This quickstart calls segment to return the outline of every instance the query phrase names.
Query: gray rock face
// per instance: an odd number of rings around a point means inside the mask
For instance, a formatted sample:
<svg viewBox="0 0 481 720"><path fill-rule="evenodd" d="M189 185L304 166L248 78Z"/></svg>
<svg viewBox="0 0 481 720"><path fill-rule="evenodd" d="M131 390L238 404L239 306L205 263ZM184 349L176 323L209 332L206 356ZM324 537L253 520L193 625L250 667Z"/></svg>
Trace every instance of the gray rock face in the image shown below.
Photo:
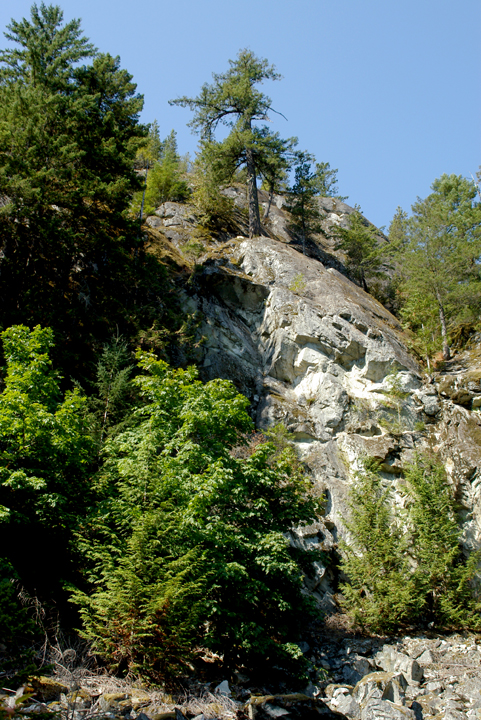
<svg viewBox="0 0 481 720"><path fill-rule="evenodd" d="M376 664L381 667L386 671L391 672L402 672L409 685L419 683L423 678L423 671L416 659L411 658L401 653L397 652L395 648L389 646L385 646L382 651L375 656Z"/></svg>
<svg viewBox="0 0 481 720"><path fill-rule="evenodd" d="M466 512L465 536L468 547L481 545L481 474L481 422L477 412L457 404L438 391L438 385L423 384L421 371L407 350L401 326L389 311L332 267L327 268L315 258L304 256L287 243L265 237L250 239L239 237L220 246L207 258L185 303L191 311L200 310L204 319L198 335L204 338L197 358L204 379L219 377L231 379L252 402L252 413L260 430L281 423L287 427L312 475L316 492L326 494L327 516L309 541L329 550L345 532L342 519L346 515L349 485L362 457L373 456L380 462L382 472L395 491L395 500L401 507L404 501L400 477L403 465L413 459L415 450L430 446L438 447ZM330 591L328 574L321 567L311 590L320 604ZM407 396L398 406L390 396L394 382ZM166 202L163 213L171 212Z"/></svg>

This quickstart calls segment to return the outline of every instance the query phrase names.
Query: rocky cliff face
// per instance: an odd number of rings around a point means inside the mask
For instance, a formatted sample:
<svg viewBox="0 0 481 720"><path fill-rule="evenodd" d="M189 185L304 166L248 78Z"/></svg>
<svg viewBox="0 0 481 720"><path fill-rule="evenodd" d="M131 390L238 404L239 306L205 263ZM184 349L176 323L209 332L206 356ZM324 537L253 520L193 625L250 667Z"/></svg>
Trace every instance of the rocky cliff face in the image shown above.
<svg viewBox="0 0 481 720"><path fill-rule="evenodd" d="M281 423L289 430L312 477L314 493L326 495L325 521L299 531L293 543L318 543L324 550L331 550L345 530L343 523L352 478L365 455L379 459L384 478L396 491L396 504L403 505L400 477L403 465L413 459L415 451L431 448L442 457L464 514L464 539L467 547L481 546L481 417L481 352L479 359L475 348L452 364L433 383L428 381L406 347L407 340L398 321L388 310L341 274L342 264L327 240L318 243L307 258L290 242L279 206L270 225L278 231L276 237L247 239L241 236L219 245L201 260L190 290L185 295L186 308L201 312L199 363L204 379L220 377L231 379L252 402L252 414L260 430ZM191 222L184 208L165 205L151 222L179 246L175 233L184 238ZM332 579L321 564L310 588L321 607L334 605ZM351 208L335 206L339 223L345 222ZM325 208L326 217L333 214L333 208Z"/></svg>

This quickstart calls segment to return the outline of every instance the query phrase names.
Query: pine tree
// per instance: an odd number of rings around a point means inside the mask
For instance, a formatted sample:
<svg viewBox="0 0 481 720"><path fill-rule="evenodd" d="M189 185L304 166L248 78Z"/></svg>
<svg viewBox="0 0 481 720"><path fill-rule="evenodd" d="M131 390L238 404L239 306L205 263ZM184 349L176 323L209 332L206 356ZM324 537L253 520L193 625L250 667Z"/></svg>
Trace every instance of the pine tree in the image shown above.
<svg viewBox="0 0 481 720"><path fill-rule="evenodd" d="M438 318L436 335L441 341L444 359L450 359L449 328L465 321L475 322L481 306L481 287L479 269L479 259L481 255L481 204L476 199L477 192L475 183L460 176L444 175L432 184L433 192L424 200L419 199L412 207L412 215L407 224L407 240L399 257L400 265L400 288L403 295L408 298L411 306L416 305L416 315L422 326L424 316L428 321L431 315L430 306L435 307ZM423 305L429 308L427 314L421 311ZM409 323L407 311L404 316Z"/></svg>
<svg viewBox="0 0 481 720"><path fill-rule="evenodd" d="M234 151L243 154L247 173L249 217L249 237L262 234L259 211L256 180L257 172L255 157L256 145L255 121L268 119L268 112L272 110L270 98L256 89L256 85L266 80L279 80L280 76L267 60L258 58L250 51L241 49L236 60L230 60L230 69L224 74L213 74L214 83L204 84L198 97L194 98L182 97L169 102L192 109L195 114L190 124L194 131L198 131L203 141L212 141L219 123L232 128L227 139L218 149L224 149L229 156Z"/></svg>

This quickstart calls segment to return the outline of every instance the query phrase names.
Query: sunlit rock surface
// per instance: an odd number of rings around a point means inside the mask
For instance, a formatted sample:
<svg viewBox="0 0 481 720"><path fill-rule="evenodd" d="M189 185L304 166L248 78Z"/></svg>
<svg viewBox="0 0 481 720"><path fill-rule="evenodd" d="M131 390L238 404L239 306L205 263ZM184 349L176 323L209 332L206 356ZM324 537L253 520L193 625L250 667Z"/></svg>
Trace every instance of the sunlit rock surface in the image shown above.
<svg viewBox="0 0 481 720"><path fill-rule="evenodd" d="M185 308L202 317L198 333L200 342L197 359L203 379L228 378L250 399L252 415L261 431L280 423L286 426L311 474L314 492L325 497L327 513L323 523L311 530L308 539L299 533L296 542L315 542L328 551L346 531L343 520L347 516L349 487L365 456L378 459L385 482L393 487L395 504L401 509L406 501L401 479L403 466L414 459L416 451L434 450L444 463L463 515L463 539L467 549L481 546L481 414L481 353L474 349L434 378L427 378L407 348L408 340L396 318L377 300L348 279L327 233L308 248L308 255L303 255L299 244L289 234L282 198L275 197L269 213L268 232L276 237L247 238L240 236L223 243L214 243L198 261L194 278L185 294ZM162 221L162 232L180 249L195 221L185 207L167 202L157 210L155 223ZM354 209L332 198L319 198L326 228L335 223L345 226ZM311 589L319 603L329 608L333 603L329 571L319 567ZM237 206L245 205L245 196L236 188L231 193ZM267 195L260 193L261 206L266 207Z"/></svg>

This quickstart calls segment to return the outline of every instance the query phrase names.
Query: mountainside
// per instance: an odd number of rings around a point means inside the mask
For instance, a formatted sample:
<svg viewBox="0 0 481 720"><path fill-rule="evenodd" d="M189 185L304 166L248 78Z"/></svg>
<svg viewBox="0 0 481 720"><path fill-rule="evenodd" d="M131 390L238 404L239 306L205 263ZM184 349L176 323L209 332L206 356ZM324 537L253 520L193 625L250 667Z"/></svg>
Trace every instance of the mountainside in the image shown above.
<svg viewBox="0 0 481 720"><path fill-rule="evenodd" d="M480 476L481 400L481 364L475 347L431 378L426 375L408 348L409 340L397 319L381 304L342 274L342 260L327 236L317 235L304 256L289 234L280 198L270 219L271 237L247 239L243 235L219 244L198 259L194 279L185 293L185 309L201 314L196 361L204 379L229 378L251 401L251 413L259 429L266 430L280 423L286 427L312 477L314 493L325 496L326 514L323 521L300 531L294 543L316 544L329 551L346 532L343 521L347 514L349 489L364 458L376 458L384 481L394 489L395 504L404 505L402 469L420 451L432 450L441 458L462 510L464 547L479 548L481 541ZM182 248L194 226L185 206L166 202L147 223L165 236L162 240ZM335 578L319 564L316 579L308 582L318 603L325 608L334 607ZM320 198L326 228L334 222L345 223L352 208L331 198Z"/></svg>

